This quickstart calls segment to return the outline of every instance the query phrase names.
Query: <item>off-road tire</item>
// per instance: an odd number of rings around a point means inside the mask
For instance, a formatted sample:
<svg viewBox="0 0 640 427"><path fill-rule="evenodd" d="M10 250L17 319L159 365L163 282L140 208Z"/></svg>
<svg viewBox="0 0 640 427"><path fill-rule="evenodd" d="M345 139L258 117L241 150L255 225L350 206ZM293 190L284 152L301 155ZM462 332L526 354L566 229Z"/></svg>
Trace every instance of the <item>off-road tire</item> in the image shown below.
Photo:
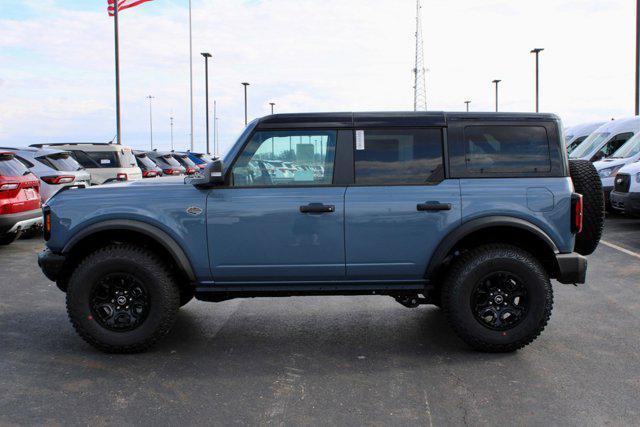
<svg viewBox="0 0 640 427"><path fill-rule="evenodd" d="M575 251L582 255L589 255L593 253L597 247L602 235L604 225L605 211L605 200L603 191L601 181L596 169L591 162L583 160L569 160L571 178L576 192L583 196L583 227L582 232L576 235L575 246Z"/></svg>
<svg viewBox="0 0 640 427"><path fill-rule="evenodd" d="M14 233L8 233L1 235L0 236L0 246L3 246L8 245L14 242L20 237L22 233L21 231L18 231Z"/></svg>
<svg viewBox="0 0 640 427"><path fill-rule="evenodd" d="M553 293L548 274L538 260L526 251L511 245L493 244L475 248L464 253L452 263L442 288L442 309L452 328L463 341L476 350L487 352L511 352L526 346L536 339L546 326L551 314L553 303ZM471 305L472 294L481 279L492 272L507 272L520 277L530 299L527 312L520 322L510 329L501 331L492 329L481 323L474 315Z"/></svg>
<svg viewBox="0 0 640 427"><path fill-rule="evenodd" d="M171 273L154 253L146 249L131 244L111 244L90 254L82 260L72 274L67 287L66 300L68 315L73 326L79 335L88 343L102 351L110 353L131 353L140 352L148 349L169 333L175 321L180 302L180 293ZM144 284L150 301L148 316L136 329L124 332L110 330L104 327L93 317L90 306L90 294L99 279L110 273L123 273L130 274Z"/></svg>

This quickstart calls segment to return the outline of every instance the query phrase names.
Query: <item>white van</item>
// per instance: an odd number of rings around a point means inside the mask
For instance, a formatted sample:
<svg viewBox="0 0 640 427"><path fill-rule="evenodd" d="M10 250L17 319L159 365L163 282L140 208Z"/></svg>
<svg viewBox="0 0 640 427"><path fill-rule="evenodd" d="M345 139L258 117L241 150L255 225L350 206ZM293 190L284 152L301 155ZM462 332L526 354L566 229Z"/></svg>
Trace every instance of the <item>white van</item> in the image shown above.
<svg viewBox="0 0 640 427"><path fill-rule="evenodd" d="M53 143L51 144L34 144L31 146L40 148L44 146L51 147L70 152L77 162L91 174L91 184L101 184L114 181L135 180L142 179L142 170L137 166L137 162L131 148L123 145L108 143Z"/></svg>
<svg viewBox="0 0 640 427"><path fill-rule="evenodd" d="M634 216L640 216L640 163L636 162L622 167L615 177L614 188L610 195L612 208Z"/></svg>
<svg viewBox="0 0 640 427"><path fill-rule="evenodd" d="M569 154L592 133L606 122L591 122L577 125L565 129L564 134L566 149Z"/></svg>
<svg viewBox="0 0 640 427"><path fill-rule="evenodd" d="M640 117L636 116L635 117L616 120L608 122L598 128L592 133L570 153L569 157L572 159L588 160L593 162L604 159L612 154L626 142L633 137L636 133L640 132Z"/></svg>
<svg viewBox="0 0 640 427"><path fill-rule="evenodd" d="M610 207L610 200L609 196L614 186L614 180L619 170L628 164L634 163L640 160L640 133L638 133L617 150L610 156L594 163L602 182L603 189L605 196L605 201L608 208Z"/></svg>

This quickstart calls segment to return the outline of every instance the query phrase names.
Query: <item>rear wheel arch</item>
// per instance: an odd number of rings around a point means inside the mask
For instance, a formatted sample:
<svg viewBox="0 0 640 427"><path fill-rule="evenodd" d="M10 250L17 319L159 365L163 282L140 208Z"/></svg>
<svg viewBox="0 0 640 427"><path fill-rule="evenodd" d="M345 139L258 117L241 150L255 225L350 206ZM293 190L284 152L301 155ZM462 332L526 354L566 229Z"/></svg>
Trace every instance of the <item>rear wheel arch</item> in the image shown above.
<svg viewBox="0 0 640 427"><path fill-rule="evenodd" d="M82 258L98 248L114 243L127 243L146 247L154 251L166 261L172 263L177 270L181 285L187 286L197 280L192 266L184 250L169 234L155 226L134 220L109 220L88 226L75 235L63 248L62 253L67 256L66 265L58 281L58 285L63 291L74 267Z"/></svg>
<svg viewBox="0 0 640 427"><path fill-rule="evenodd" d="M439 245L433 255L427 268L426 277L430 279L437 277L445 271L444 266L460 251L491 243L505 243L514 245L522 248L538 258L552 278L557 271L557 266L554 255L559 251L553 241L544 231L534 224L519 218L503 216L493 216L476 219L465 223L447 235Z"/></svg>

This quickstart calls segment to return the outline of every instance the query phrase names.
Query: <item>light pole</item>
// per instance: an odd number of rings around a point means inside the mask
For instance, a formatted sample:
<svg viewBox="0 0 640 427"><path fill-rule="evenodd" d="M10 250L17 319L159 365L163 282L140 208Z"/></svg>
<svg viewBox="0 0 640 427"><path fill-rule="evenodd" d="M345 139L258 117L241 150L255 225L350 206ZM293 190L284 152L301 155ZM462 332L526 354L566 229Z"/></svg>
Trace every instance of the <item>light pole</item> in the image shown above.
<svg viewBox="0 0 640 427"><path fill-rule="evenodd" d="M536 91L535 98L535 111L539 113L539 54L545 49L543 48L536 48L530 51L530 53L534 53L535 55L535 93Z"/></svg>
<svg viewBox="0 0 640 427"><path fill-rule="evenodd" d="M153 150L153 135L152 116L152 101L155 97L151 95L149 95L145 98L149 99L149 110L150 130L150 140L151 150Z"/></svg>
<svg viewBox="0 0 640 427"><path fill-rule="evenodd" d="M244 107L245 123L245 127L248 123L247 108L247 87L251 84L247 82L242 82L244 83L240 83L244 86Z"/></svg>
<svg viewBox="0 0 640 427"><path fill-rule="evenodd" d="M209 100L208 77L208 59L213 56L209 53L205 52L200 54L205 58L205 86L206 120L206 153L210 155L210 146L209 125Z"/></svg>
<svg viewBox="0 0 640 427"><path fill-rule="evenodd" d="M500 79L496 79L491 82L495 84L495 111L498 112L498 104L499 106L498 99L498 85L501 81Z"/></svg>
<svg viewBox="0 0 640 427"><path fill-rule="evenodd" d="M173 132L174 122L173 124L174 117L172 116L170 116L170 133L171 149L173 152L174 148L174 141Z"/></svg>
<svg viewBox="0 0 640 427"><path fill-rule="evenodd" d="M637 0L636 5L636 117L640 112L640 0Z"/></svg>
<svg viewBox="0 0 640 427"><path fill-rule="evenodd" d="M268 103L270 104L271 108L271 114L274 114L274 109L275 103L273 102ZM640 0L637 0L639 1L640 1Z"/></svg>
<svg viewBox="0 0 640 427"><path fill-rule="evenodd" d="M217 152L217 102L214 98L214 125L213 134L214 132L213 139L213 146L214 158Z"/></svg>
<svg viewBox="0 0 640 427"><path fill-rule="evenodd" d="M469 112L469 105L471 102L472 101L469 100L465 101L466 107L466 111Z"/></svg>
<svg viewBox="0 0 640 427"><path fill-rule="evenodd" d="M193 100L193 59L192 36L192 13L191 0L189 0L188 7L189 5L189 54L190 90L190 150L193 151L194 147L194 123Z"/></svg>

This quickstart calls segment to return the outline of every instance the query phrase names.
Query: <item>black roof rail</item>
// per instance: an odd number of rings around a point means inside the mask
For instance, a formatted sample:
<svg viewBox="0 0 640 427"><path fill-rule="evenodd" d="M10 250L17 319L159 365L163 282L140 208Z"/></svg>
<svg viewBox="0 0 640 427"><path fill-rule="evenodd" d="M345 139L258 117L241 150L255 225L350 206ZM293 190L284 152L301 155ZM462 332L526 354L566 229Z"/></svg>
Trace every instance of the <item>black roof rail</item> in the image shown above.
<svg viewBox="0 0 640 427"><path fill-rule="evenodd" d="M108 142L66 142L64 143L46 143L32 144L28 146L30 147L41 148L45 146L59 146L70 145L74 146L81 145L115 145Z"/></svg>

